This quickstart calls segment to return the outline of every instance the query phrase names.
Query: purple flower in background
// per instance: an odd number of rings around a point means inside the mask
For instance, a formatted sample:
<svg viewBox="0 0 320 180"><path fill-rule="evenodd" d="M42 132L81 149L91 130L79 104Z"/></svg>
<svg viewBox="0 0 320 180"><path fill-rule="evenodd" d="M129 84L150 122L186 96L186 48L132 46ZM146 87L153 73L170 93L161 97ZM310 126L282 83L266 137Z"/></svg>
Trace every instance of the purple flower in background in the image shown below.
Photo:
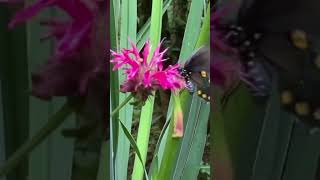
<svg viewBox="0 0 320 180"><path fill-rule="evenodd" d="M160 52L161 42L155 50L151 58L150 62L146 61L149 56L151 48L149 42L147 40L141 57L139 51L135 45L131 43L132 49L122 49L121 53L118 53L111 51L113 58L111 62L115 64L113 70L116 70L126 65L129 66L124 68L127 79L121 86L121 92L130 92L134 93L139 100L145 101L152 91L161 88L166 90L169 89L175 91L180 89L185 88L185 82L184 78L180 74L179 70L179 65L170 66L164 70L162 62L166 60L162 58L167 50Z"/></svg>
<svg viewBox="0 0 320 180"><path fill-rule="evenodd" d="M211 56L212 60L211 67L211 75L213 80L213 84L218 86L224 89L231 87L235 82L241 79L242 69L240 62L240 58L237 49L233 48L226 43L224 39L224 32L220 31L218 27L219 25L219 20L223 13L223 11L213 11L211 15L210 29L211 33Z"/></svg>

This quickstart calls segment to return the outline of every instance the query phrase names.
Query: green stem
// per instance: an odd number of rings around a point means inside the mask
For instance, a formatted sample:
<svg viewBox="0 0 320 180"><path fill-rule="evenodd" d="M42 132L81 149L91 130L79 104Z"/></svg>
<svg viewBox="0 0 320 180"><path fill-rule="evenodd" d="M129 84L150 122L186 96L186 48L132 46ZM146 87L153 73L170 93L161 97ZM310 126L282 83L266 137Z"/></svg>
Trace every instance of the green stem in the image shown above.
<svg viewBox="0 0 320 180"><path fill-rule="evenodd" d="M52 116L50 118L46 124L45 125L45 126L40 129L37 134L32 137L31 140L22 145L8 160L0 169L0 177L5 175L15 168L19 163L21 161L38 145L45 140L48 136L50 134L62 124L73 111L73 109L70 103L66 103Z"/></svg>
<svg viewBox="0 0 320 180"><path fill-rule="evenodd" d="M126 105L133 97L133 96L131 93L120 105L111 112L110 116L112 117L117 113L118 113L120 109Z"/></svg>
<svg viewBox="0 0 320 180"><path fill-rule="evenodd" d="M137 180L142 180L143 178L144 172L144 168L146 160L148 148L150 132L152 121L152 111L146 111L146 109L153 109L154 102L154 98L153 98L146 102L146 103L143 107L141 113L141 117L150 117L148 118L140 118L138 131L137 136L137 146L141 155L142 160L142 164L141 162L136 153L135 157L133 171L132 175L132 179Z"/></svg>

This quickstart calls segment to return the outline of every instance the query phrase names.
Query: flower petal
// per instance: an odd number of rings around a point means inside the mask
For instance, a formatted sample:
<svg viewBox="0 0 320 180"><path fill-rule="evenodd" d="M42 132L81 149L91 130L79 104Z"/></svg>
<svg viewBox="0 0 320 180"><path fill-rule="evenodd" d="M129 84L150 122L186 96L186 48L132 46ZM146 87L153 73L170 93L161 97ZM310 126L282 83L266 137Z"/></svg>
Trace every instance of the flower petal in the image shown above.
<svg viewBox="0 0 320 180"><path fill-rule="evenodd" d="M142 55L143 55L143 62L146 66L147 62L147 61L151 48L149 39L148 39L145 44Z"/></svg>

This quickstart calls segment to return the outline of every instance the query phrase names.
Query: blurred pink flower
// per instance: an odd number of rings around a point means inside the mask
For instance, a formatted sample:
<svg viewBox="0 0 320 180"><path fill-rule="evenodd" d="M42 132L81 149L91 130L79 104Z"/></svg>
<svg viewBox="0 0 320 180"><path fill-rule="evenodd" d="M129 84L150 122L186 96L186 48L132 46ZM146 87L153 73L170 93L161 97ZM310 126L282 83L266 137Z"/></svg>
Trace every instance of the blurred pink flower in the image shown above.
<svg viewBox="0 0 320 180"><path fill-rule="evenodd" d="M49 31L45 33L43 39L54 38L57 42L54 56L50 58L48 62L38 71L32 73L32 94L37 97L47 100L55 96L87 96L89 90L96 82L107 82L107 70L108 70L106 58L109 57L109 53L104 50L108 49L107 39L108 29L106 26L108 3L102 0L39 0L24 9L18 11L9 24L9 27L12 28L31 19L46 8L53 7L57 7L70 17L66 19L51 18L41 22L45 26L49 27ZM4 0L0 2L13 3L23 3L23 0ZM107 89L107 85L103 88Z"/></svg>
<svg viewBox="0 0 320 180"><path fill-rule="evenodd" d="M35 16L44 9L46 8L55 6L64 11L69 15L70 19L66 21L60 19L56 19L48 20L42 24L50 27L50 32L44 36L49 37L54 36L57 40L57 46L55 52L55 56L61 58L68 55L68 56L73 55L75 51L84 46L90 41L90 35L93 29L94 20L96 16L96 12L98 11L97 0L38 0L38 1L18 12L14 17L9 24L9 27L12 28L26 21ZM7 2L12 2L9 0L7 0Z"/></svg>
<svg viewBox="0 0 320 180"><path fill-rule="evenodd" d="M82 99L83 106L76 112L82 115L84 122L87 118L91 122L97 122L94 131L101 133L109 139L107 111L108 101L105 100L108 98L108 73L109 69L108 64L108 60L110 56L109 50L109 29L108 25L109 17L109 2L102 0L37 0L26 8L19 11L11 21L9 27L13 28L17 25L32 19L46 8L57 7L65 14L69 16L63 19L59 18L51 18L40 22L48 28L41 40L49 38L56 40L53 56L47 59L42 59L45 63L36 72L32 72L32 95L44 100L49 100L53 97L60 96L69 98L74 97ZM0 2L13 3L23 3L25 0L0 0ZM32 40L37 41L37 39Z"/></svg>
<svg viewBox="0 0 320 180"><path fill-rule="evenodd" d="M113 70L117 70L125 65L129 66L124 68L124 71L127 76L127 80L121 85L121 92L131 92L137 95L143 101L147 99L148 95L150 95L152 91L161 88L165 90L169 89L175 91L181 89L185 87L185 82L184 78L180 75L179 68L179 64L171 65L164 70L162 62L167 59L162 59L167 49L161 52L160 50L162 41L157 47L152 55L150 62L149 63L147 59L149 56L151 48L149 40L147 41L143 50L140 57L139 51L135 45L131 42L132 49L124 49L119 53L111 51L113 58L111 62L115 64Z"/></svg>

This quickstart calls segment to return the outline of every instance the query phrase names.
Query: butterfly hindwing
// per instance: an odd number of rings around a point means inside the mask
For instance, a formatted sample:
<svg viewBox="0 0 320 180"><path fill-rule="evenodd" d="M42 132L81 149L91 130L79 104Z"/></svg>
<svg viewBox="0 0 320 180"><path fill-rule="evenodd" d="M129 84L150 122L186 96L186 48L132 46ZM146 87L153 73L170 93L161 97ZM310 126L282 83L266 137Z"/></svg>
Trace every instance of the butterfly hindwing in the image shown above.
<svg viewBox="0 0 320 180"><path fill-rule="evenodd" d="M206 88L198 88L197 90L197 94L198 96L206 101L210 101L210 97L211 99L210 94L210 90L209 92L210 88L208 87L204 87Z"/></svg>

